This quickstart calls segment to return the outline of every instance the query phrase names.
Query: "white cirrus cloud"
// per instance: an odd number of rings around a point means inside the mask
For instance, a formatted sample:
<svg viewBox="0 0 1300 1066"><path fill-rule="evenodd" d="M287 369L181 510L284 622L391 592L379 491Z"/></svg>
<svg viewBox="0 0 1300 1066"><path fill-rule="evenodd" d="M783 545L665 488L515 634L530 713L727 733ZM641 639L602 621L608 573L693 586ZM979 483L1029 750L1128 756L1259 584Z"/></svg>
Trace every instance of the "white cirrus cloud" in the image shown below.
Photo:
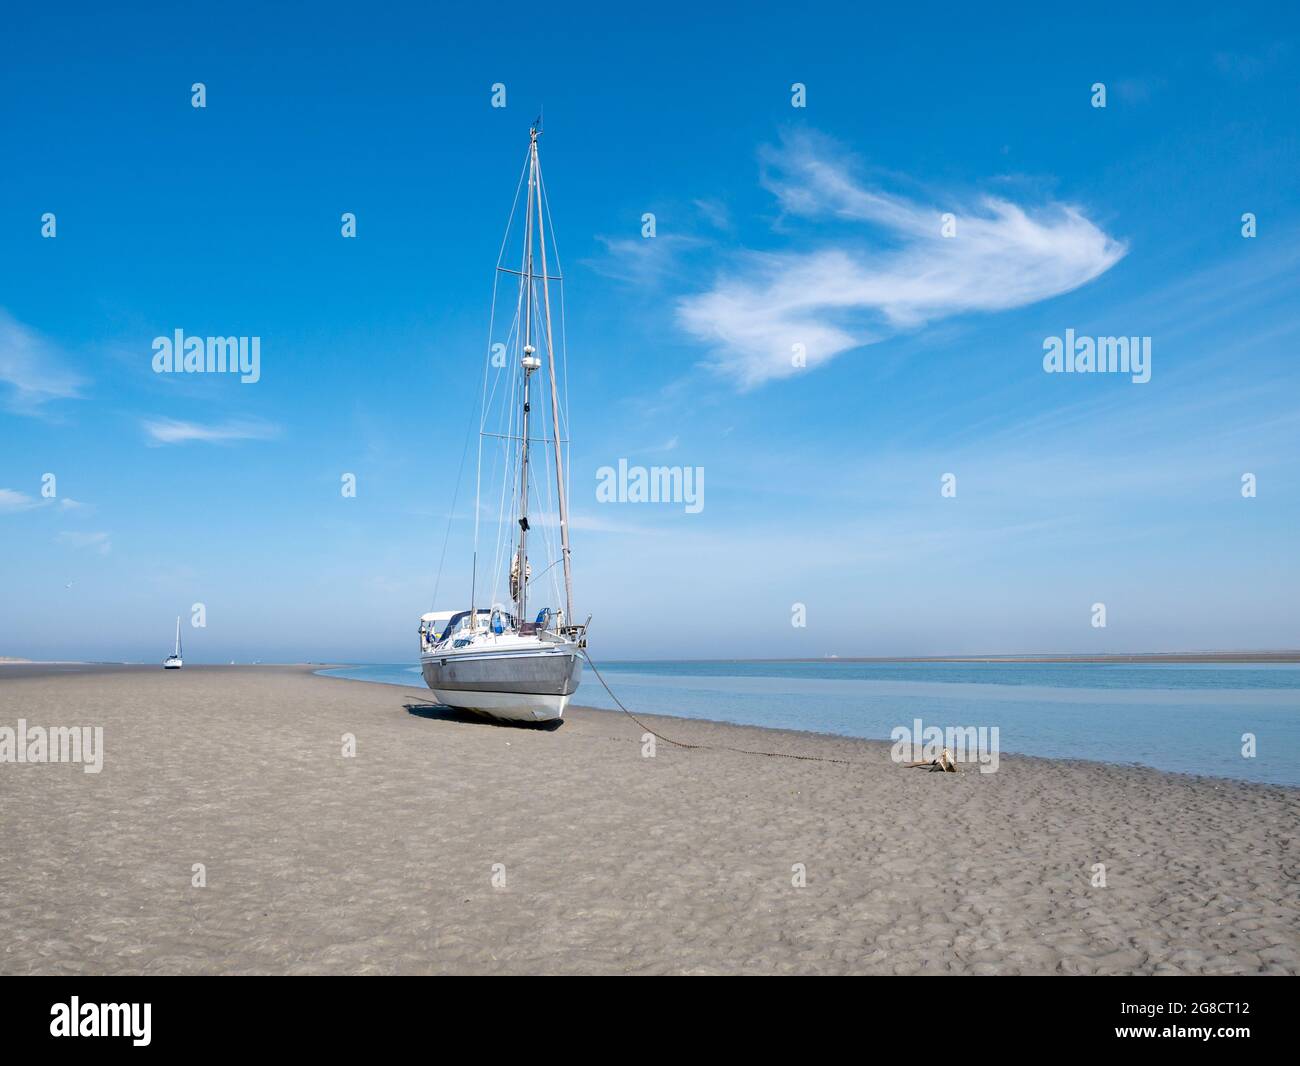
<svg viewBox="0 0 1300 1066"><path fill-rule="evenodd" d="M14 513L35 508L41 506L41 501L27 494L7 488L0 488L0 514L9 513Z"/></svg>
<svg viewBox="0 0 1300 1066"><path fill-rule="evenodd" d="M110 534L106 532L77 532L65 531L58 534L56 539L61 543L77 548L95 551L102 555L107 555L111 550Z"/></svg>
<svg viewBox="0 0 1300 1066"><path fill-rule="evenodd" d="M205 424L165 418L145 419L142 425L151 445L177 444L194 442L211 443L224 443L245 440L266 440L278 435L278 428L262 421L240 421L217 424Z"/></svg>
<svg viewBox="0 0 1300 1066"><path fill-rule="evenodd" d="M24 511L55 505L61 512L88 512L93 510L93 506L69 497L53 498L38 498L22 492L6 488L0 488L0 514Z"/></svg>
<svg viewBox="0 0 1300 1066"><path fill-rule="evenodd" d="M78 397L84 380L64 365L65 356L54 344L14 318L6 311L0 308L0 382L10 387L3 395L4 406L11 411L23 414L39 414L46 403L52 400Z"/></svg>
<svg viewBox="0 0 1300 1066"><path fill-rule="evenodd" d="M1125 245L1104 233L1075 205L1053 202L1030 209L998 197L984 196L968 207L955 203L925 204L864 184L828 142L802 134L762 153L764 186L775 195L785 215L837 223L833 236L806 250L740 253L722 270L709 290L679 300L678 323L710 348L716 369L735 376L743 389L799 372L792 358L795 345L803 345L809 368L845 352L945 317L970 312L991 312L1022 306L1073 290L1104 273L1126 253ZM956 236L942 236L942 214L956 215Z"/></svg>
<svg viewBox="0 0 1300 1066"><path fill-rule="evenodd" d="M605 247L605 255L583 261L585 265L607 277L639 286L656 285L673 278L681 272L683 258L692 251L704 247L707 242L700 238L684 234L663 234L652 237L612 238L598 235L595 239Z"/></svg>
<svg viewBox="0 0 1300 1066"><path fill-rule="evenodd" d="M569 525L571 530L595 533L660 535L660 531L649 525L613 520L606 516L576 511L569 514ZM538 511L530 515L530 521L538 527L543 525L558 528L558 513L553 511Z"/></svg>
<svg viewBox="0 0 1300 1066"><path fill-rule="evenodd" d="M721 230L731 230L732 224L729 209L724 202L714 199L701 198L693 201L693 205L710 225Z"/></svg>

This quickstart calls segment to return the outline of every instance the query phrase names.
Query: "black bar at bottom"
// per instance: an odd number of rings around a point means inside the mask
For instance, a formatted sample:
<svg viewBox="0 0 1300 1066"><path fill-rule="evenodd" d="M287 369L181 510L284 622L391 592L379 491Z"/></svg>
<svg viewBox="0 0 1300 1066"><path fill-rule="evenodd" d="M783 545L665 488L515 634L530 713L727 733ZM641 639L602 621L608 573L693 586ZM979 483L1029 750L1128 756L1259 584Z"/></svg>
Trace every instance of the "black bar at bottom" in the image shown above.
<svg viewBox="0 0 1300 1066"><path fill-rule="evenodd" d="M589 981L507 989L470 978L254 977L57 977L8 978L0 995L0 1026L6 1051L44 1052L73 1047L90 1054L114 1044L133 1053L291 1050L331 1052L397 1049L433 1039L439 1047L458 1034L480 1040L486 1055L519 1039L535 1055L540 1047L575 1040L579 1046L619 1049L670 1038L678 1053L684 1049L668 1033L687 1024L706 1042L737 1045L783 1038L813 1054L832 1040L884 1052L873 1032L897 1051L909 1048L938 1050L1051 1040L1040 1047L1084 1051L1128 1045L1186 1052L1197 1045L1216 1055L1289 1047L1296 985L1284 979L1210 977L1189 979L1037 977L923 979L874 977L848 980L840 988L788 979L760 980L712 993L692 983ZM595 1038L625 1028L630 1044ZM482 1028L495 1016L503 1028Z"/></svg>

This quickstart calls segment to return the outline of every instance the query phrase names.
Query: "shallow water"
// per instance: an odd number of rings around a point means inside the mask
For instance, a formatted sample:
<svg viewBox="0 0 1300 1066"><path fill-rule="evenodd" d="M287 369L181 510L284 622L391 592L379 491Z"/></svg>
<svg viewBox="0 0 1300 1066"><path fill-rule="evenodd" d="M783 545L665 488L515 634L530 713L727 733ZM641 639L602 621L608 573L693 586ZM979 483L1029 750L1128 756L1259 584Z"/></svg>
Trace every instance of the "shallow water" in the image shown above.
<svg viewBox="0 0 1300 1066"><path fill-rule="evenodd" d="M1300 787L1300 664L911 663L666 661L598 664L607 681L631 711L886 740L894 729L920 719L925 727L997 727L999 752L1149 765L1168 770ZM320 671L325 674L425 688L417 665L387 664ZM588 667L574 703L613 709L614 704ZM1243 734L1254 734L1255 756L1243 756Z"/></svg>

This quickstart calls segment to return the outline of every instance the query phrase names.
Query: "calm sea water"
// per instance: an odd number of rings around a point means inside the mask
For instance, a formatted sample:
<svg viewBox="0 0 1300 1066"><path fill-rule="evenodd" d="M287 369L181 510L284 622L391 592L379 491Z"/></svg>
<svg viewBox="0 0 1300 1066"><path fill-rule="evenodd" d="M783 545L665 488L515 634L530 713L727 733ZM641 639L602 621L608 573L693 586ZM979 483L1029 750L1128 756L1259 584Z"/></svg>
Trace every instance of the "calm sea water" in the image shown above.
<svg viewBox="0 0 1300 1066"><path fill-rule="evenodd" d="M897 725L980 726L999 727L1001 752L1150 765L1170 770L1300 787L1300 664L1010 664L795 662L705 662L599 663L602 673L629 710L885 740ZM355 666L321 673L425 688L417 665ZM613 703L588 667L574 703L612 709ZM1242 757L1242 736L1255 735L1257 756Z"/></svg>

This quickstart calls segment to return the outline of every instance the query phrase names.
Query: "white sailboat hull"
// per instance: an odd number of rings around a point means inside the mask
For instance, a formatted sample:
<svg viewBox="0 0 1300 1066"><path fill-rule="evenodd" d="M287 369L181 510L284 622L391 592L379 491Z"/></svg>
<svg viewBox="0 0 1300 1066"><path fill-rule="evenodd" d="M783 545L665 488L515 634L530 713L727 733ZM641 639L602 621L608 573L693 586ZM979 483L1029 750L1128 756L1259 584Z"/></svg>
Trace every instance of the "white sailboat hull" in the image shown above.
<svg viewBox="0 0 1300 1066"><path fill-rule="evenodd" d="M471 646L431 652L421 656L422 676L436 699L444 705L508 721L541 722L559 720L581 679L581 655L575 644L543 642L535 638L508 636L499 639L481 638Z"/></svg>
<svg viewBox="0 0 1300 1066"><path fill-rule="evenodd" d="M431 689L432 694L441 704L458 709L466 710L500 720L533 723L560 720L570 699L569 695L528 694L480 691L469 694L452 690Z"/></svg>

